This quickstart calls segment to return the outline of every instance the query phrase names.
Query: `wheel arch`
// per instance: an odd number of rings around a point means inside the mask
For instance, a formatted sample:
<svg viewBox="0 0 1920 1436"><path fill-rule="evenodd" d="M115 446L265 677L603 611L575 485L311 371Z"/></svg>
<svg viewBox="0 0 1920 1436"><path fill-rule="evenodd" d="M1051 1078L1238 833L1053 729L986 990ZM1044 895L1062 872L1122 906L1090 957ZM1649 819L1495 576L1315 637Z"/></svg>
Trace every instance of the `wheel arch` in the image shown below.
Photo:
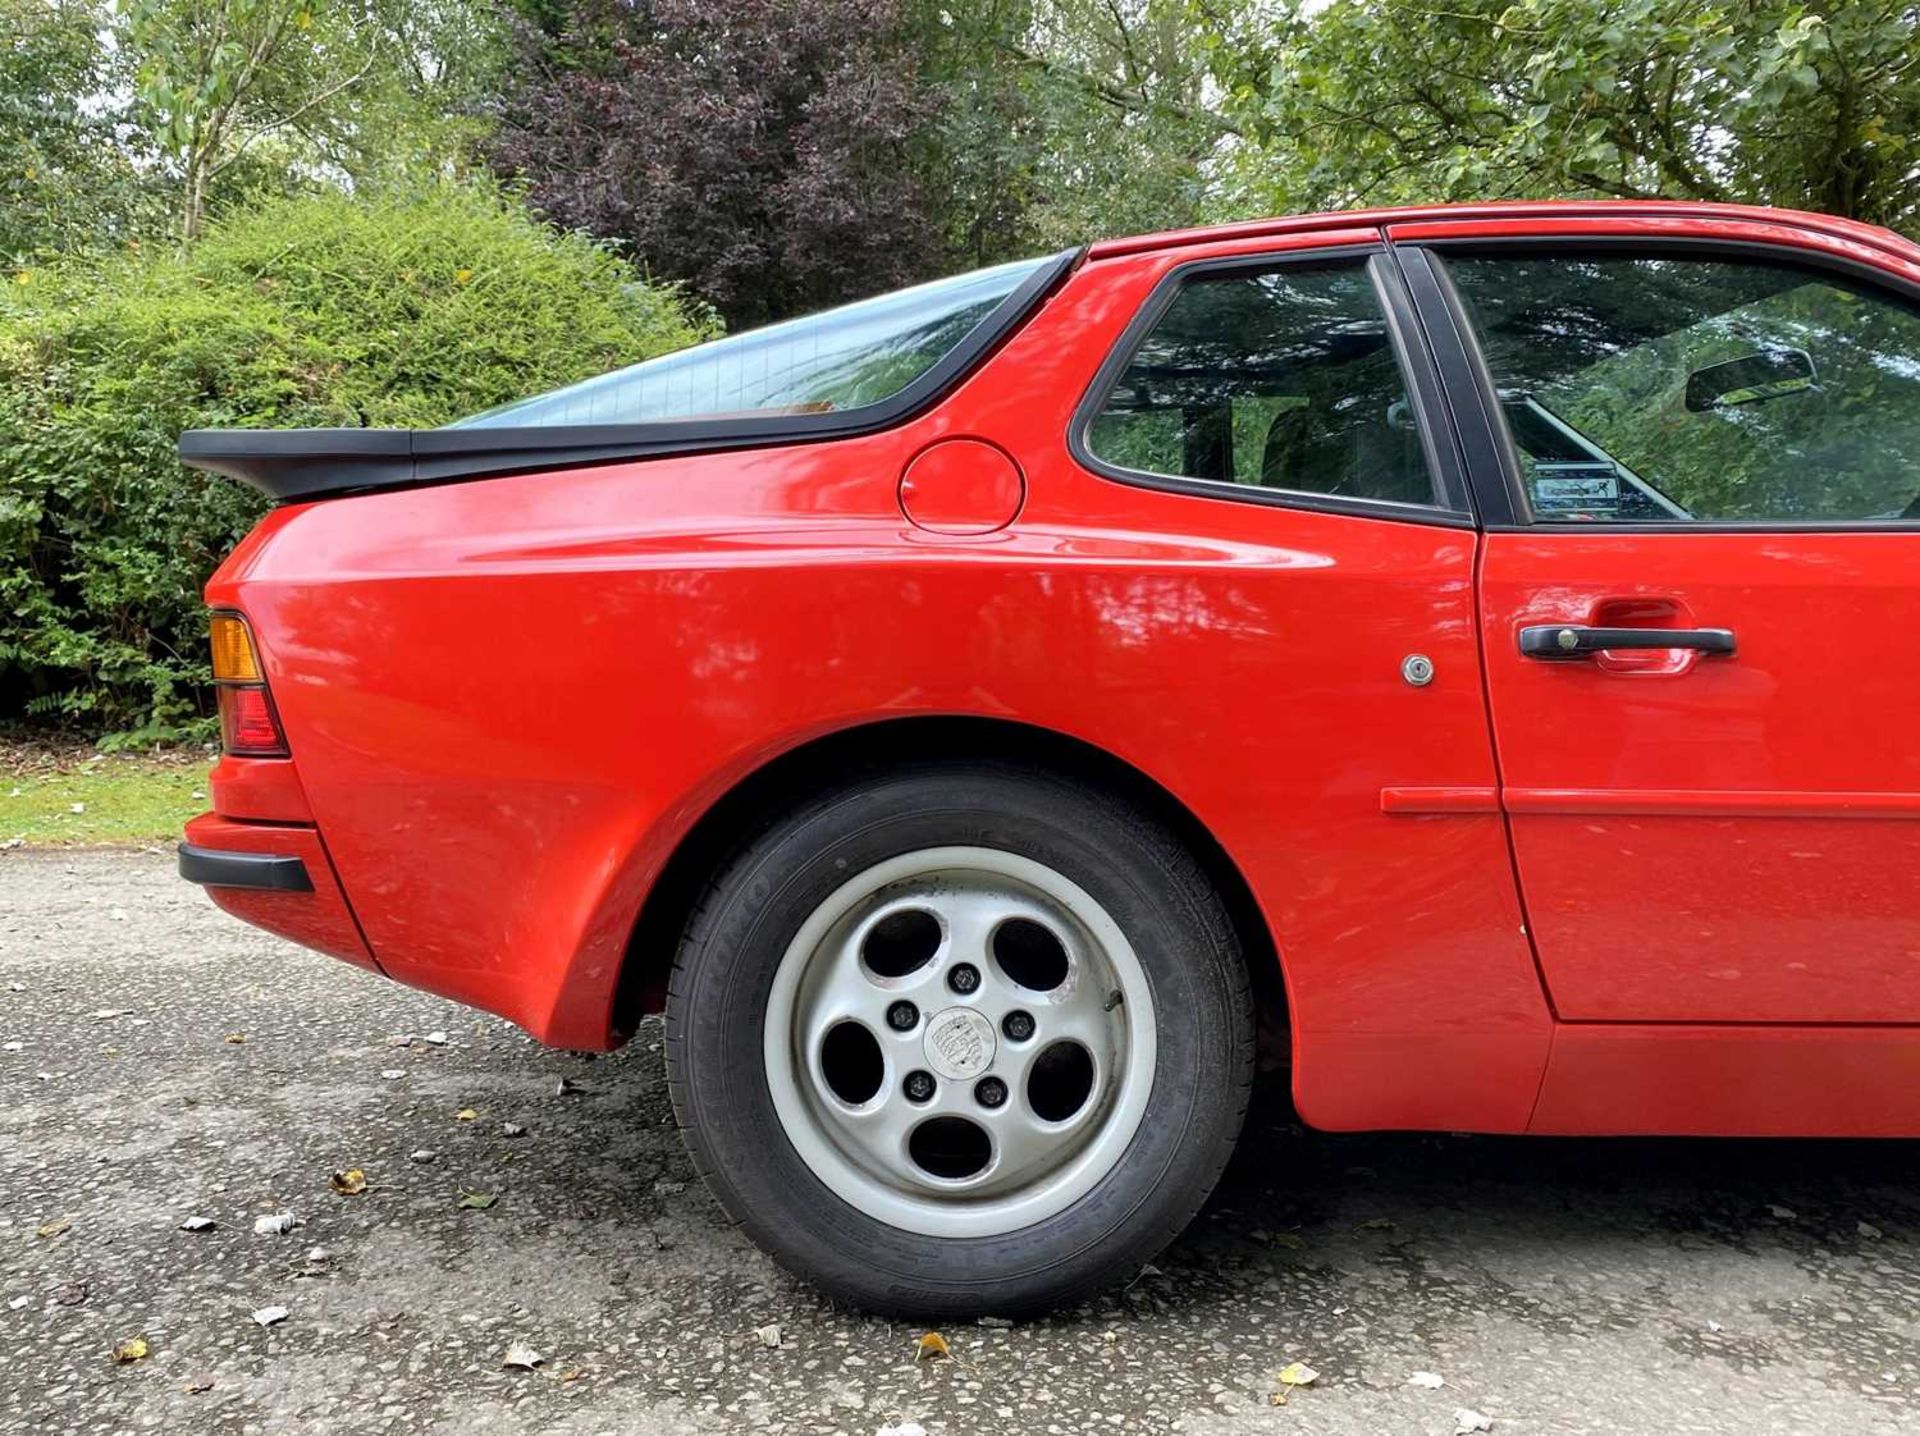
<svg viewBox="0 0 1920 1436"><path fill-rule="evenodd" d="M1238 937L1254 993L1261 1067L1286 1065L1290 1055L1286 994L1278 947L1251 888L1234 859L1197 815L1170 790L1140 769L1094 744L1042 727L1002 718L914 716L879 720L840 729L780 753L739 779L700 816L676 845L645 897L624 951L610 1019L616 1042L631 1035L643 1017L662 1009L671 968L694 905L717 864L775 812L854 775L906 761L1000 759L1092 781L1118 793L1167 825L1195 856L1225 902Z"/></svg>

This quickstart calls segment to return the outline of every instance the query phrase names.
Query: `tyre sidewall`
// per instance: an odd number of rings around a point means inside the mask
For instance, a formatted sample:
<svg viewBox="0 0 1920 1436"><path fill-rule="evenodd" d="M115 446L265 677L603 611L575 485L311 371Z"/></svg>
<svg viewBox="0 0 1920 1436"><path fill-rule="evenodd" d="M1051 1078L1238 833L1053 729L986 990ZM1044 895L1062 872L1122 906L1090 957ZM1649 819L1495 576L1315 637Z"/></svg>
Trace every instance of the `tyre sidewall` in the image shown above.
<svg viewBox="0 0 1920 1436"><path fill-rule="evenodd" d="M1155 1253L1184 1225L1216 1178L1243 1114L1252 1038L1237 950L1218 898L1171 835L1124 805L1072 782L984 767L878 780L804 809L748 849L720 880L693 925L667 1021L675 1100L703 1175L755 1240L828 1290L868 1306L924 1314L1017 1313L1088 1292ZM1157 1070L1140 1127L1114 1168L1068 1209L1014 1233L959 1239L909 1233L868 1216L831 1191L800 1158L775 1111L764 1066L763 1038L768 992L794 934L821 903L858 872L903 853L949 845L1006 850L1046 865L1087 890L1128 936L1146 976L1155 1014Z"/></svg>

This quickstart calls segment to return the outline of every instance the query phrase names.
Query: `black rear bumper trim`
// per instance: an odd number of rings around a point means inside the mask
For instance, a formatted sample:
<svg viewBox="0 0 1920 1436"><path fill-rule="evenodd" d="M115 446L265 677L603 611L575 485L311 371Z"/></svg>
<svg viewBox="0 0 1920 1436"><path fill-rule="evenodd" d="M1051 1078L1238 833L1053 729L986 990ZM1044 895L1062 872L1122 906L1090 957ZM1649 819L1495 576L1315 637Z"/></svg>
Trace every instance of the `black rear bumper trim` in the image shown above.
<svg viewBox="0 0 1920 1436"><path fill-rule="evenodd" d="M212 849L181 842L178 848L178 872L183 879L204 886L290 892L313 892L313 885L302 859L297 856Z"/></svg>

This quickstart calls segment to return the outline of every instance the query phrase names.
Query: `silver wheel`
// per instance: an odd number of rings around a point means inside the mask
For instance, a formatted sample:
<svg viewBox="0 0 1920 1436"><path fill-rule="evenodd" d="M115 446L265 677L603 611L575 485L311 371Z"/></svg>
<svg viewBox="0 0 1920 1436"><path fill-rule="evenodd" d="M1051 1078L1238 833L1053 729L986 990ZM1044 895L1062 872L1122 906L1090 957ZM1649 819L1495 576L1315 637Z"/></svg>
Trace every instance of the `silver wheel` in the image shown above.
<svg viewBox="0 0 1920 1436"><path fill-rule="evenodd" d="M871 1217L909 1232L954 1238L992 1236L1035 1224L1069 1207L1112 1169L1137 1131L1151 1091L1155 1064L1155 1019L1144 971L1120 927L1085 890L1044 864L991 848L939 847L908 853L870 867L840 886L803 923L777 967L765 1015L763 1052L768 1085L781 1126L805 1164L835 1193Z"/></svg>

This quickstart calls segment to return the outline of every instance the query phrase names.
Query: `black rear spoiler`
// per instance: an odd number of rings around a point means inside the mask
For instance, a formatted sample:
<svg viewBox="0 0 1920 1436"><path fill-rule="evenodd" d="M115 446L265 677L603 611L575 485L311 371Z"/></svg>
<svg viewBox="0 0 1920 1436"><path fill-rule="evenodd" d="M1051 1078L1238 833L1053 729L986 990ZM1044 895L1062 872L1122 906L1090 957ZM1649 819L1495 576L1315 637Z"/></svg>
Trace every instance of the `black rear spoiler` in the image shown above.
<svg viewBox="0 0 1920 1436"><path fill-rule="evenodd" d="M1030 315L1082 257L1082 249L1060 252L1036 268L959 345L909 385L884 401L839 413L771 413L613 425L462 427L427 429L197 429L181 434L178 450L183 463L240 481L281 502L299 502L387 489L684 453L820 440L876 431L901 421L944 396Z"/></svg>
<svg viewBox="0 0 1920 1436"><path fill-rule="evenodd" d="M183 463L241 481L280 502L299 502L372 491L651 456L662 453L745 446L796 437L793 421L737 419L631 425L449 429L398 429L190 430L182 433L177 450Z"/></svg>

